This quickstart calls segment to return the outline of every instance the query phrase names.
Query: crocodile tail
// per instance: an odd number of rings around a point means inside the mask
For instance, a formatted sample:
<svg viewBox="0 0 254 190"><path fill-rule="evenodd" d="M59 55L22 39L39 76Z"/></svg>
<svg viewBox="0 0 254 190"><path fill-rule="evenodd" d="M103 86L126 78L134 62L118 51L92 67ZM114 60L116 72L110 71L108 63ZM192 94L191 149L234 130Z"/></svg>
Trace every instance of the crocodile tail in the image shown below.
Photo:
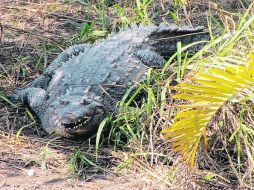
<svg viewBox="0 0 254 190"><path fill-rule="evenodd" d="M202 49L205 45L210 39L210 36L208 32L201 31L195 32L197 31L192 31L180 32L176 31L176 32L168 34L169 35L162 35L162 37L157 39L151 39L151 44L155 49L155 51L165 58L168 58L172 56L177 50L177 43L181 41L182 47L183 47L190 44L195 43L193 46L189 47L186 51L193 54ZM196 44L197 43L194 42L201 42Z"/></svg>

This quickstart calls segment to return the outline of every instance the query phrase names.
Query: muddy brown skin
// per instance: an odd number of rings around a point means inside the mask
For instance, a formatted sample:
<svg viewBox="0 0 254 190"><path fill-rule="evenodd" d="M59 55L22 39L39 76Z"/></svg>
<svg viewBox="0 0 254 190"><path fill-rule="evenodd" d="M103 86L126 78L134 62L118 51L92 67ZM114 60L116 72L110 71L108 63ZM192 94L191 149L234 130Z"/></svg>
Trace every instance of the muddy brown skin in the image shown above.
<svg viewBox="0 0 254 190"><path fill-rule="evenodd" d="M77 136L88 135L96 131L101 121L109 115L117 111L116 104L123 96L128 88L145 77L149 67L162 67L165 63L164 57L168 57L176 51L176 44L179 40L184 45L197 41L209 39L209 35L204 33L197 33L203 31L202 27L193 28L189 27L178 27L174 25L167 26L163 24L156 26L152 24L145 27L141 26L121 31L117 34L112 34L105 40L99 41L94 44L83 44L71 46L63 52L49 65L44 74L22 89L16 90L13 96L16 100L20 101L29 105L30 109L37 115L43 127L49 134L54 133L64 137L73 137ZM199 50L204 44L192 46L191 51Z"/></svg>

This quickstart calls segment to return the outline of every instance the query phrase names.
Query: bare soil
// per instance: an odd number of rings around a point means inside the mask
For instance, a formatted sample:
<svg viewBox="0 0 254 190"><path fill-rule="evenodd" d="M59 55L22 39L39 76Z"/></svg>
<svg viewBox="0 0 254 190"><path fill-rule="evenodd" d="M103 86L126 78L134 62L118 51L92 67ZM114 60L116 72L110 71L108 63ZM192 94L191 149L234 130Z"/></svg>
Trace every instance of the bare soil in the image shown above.
<svg viewBox="0 0 254 190"><path fill-rule="evenodd" d="M72 38L80 32L78 28L85 20L91 21L93 17L93 13L78 4L72 5L70 4L66 5L52 1L4 1L0 2L1 43L0 56L0 89L5 95L9 95L16 87L23 85L37 76L42 73L43 68L51 62L61 50L75 42ZM38 141L39 138L47 136L38 124L33 124L29 127L22 130L22 136L28 136L28 140L22 140L22 137L17 141L14 136L21 127L31 124L33 121L29 118L27 110L22 106L15 108L3 102L0 102L0 129L2 133L0 137L0 189L80 189L120 189L133 186L133 189L140 189L140 184L130 183L131 177L117 177L113 174L102 172L92 172L83 176L84 179L76 179L77 177L69 175L66 166L68 160L68 156L71 152L60 148L66 146L63 141L56 145L58 150L49 148L52 155L45 159L41 153L47 142L53 139L42 139ZM52 45L52 49L46 47ZM36 139L34 143L33 137Z"/></svg>
<svg viewBox="0 0 254 190"><path fill-rule="evenodd" d="M71 141L64 139L59 140L49 136L42 130L38 123L33 123L33 118L29 115L29 111L22 105L18 103L18 107L14 107L4 101L0 101L0 189L28 189L106 189L157 189L158 185L150 179L147 179L146 172L124 171L120 173L114 172L114 167L121 161L112 156L117 153L105 147L98 163L104 167L106 171L97 171L97 169L92 167L84 171L82 175L71 175L68 168L68 162L75 149L79 149L89 156L89 152L93 152L95 148L91 145L88 146L82 142ZM24 85L42 73L44 68L65 48L77 42L82 23L87 22L91 22L98 14L96 9L89 9L77 3L73 4L63 4L52 0L42 1L21 1L2 0L0 3L0 29L1 33L0 56L0 91L7 96L11 94L14 89ZM45 147L50 140L50 144L46 149L50 152L45 154ZM22 129L21 135L17 138L16 134Z"/></svg>
<svg viewBox="0 0 254 190"><path fill-rule="evenodd" d="M0 162L1 172L0 170L1 181L0 188L4 190L8 190L21 189L25 190L38 189L85 189L90 190L101 189L105 190L116 189L120 190L129 189L141 189L145 186L140 183L142 176L138 175L124 175L117 177L114 175L97 175L95 180L83 180L72 178L67 178L65 174L58 171L46 170L42 170L37 167L33 167L29 170L22 168L16 168L12 165L10 166L4 162ZM29 172L33 174L32 176L28 176Z"/></svg>

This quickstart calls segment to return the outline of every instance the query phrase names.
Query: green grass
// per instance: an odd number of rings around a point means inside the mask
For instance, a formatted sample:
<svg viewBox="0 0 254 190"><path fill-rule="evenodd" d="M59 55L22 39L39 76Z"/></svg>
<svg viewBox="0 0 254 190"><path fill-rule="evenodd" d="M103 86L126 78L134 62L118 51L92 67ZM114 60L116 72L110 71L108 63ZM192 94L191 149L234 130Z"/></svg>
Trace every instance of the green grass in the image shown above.
<svg viewBox="0 0 254 190"><path fill-rule="evenodd" d="M16 105L9 100L4 94L4 93L0 91L0 100L2 100L9 104L13 107L16 107Z"/></svg>
<svg viewBox="0 0 254 190"><path fill-rule="evenodd" d="M244 16L240 17L236 32L231 34L225 32L220 36L212 36L212 20L210 21L209 30L211 34L211 41L199 52L191 57L187 54L181 53L199 42L182 47L178 43L178 50L169 60L161 72L153 73L151 69L145 82L141 82L136 92L132 96L128 96L131 90L127 92L123 99L119 104L120 111L116 119L112 121L112 127L109 138L113 141L115 147L131 152L130 154L116 170L120 170L129 166L137 159L136 154L152 151L153 152L156 140L159 136L158 132L161 128L166 127L170 124L164 120L170 121L175 114L175 109L169 109L169 103L166 99L170 96L167 86L172 79L167 76L170 65L176 64L175 75L178 82L184 81L187 74L207 65L220 67L220 64L226 64L226 59L237 64L242 64L246 63L246 52L254 51L247 47L253 35L251 29L253 26L254 17L249 16L250 7ZM244 182L241 187L247 187L252 178L247 179L243 179L243 175L242 170L244 167L248 168L252 168L253 162L251 157L252 153L253 139L253 131L252 126L246 124L244 115L247 109L252 116L251 107L244 108L244 102L237 102L243 108L239 115L234 115L237 120L238 127L231 129L229 133L221 134L223 139L226 139L231 144L225 143L224 146L226 152L232 151L232 144L237 151L236 155L226 154L230 164L231 170L240 182ZM141 104L136 104L135 99L141 92L145 92L146 96L141 100ZM246 46L244 53L237 49L240 43L241 47ZM215 139L219 140L218 131L212 134ZM222 121L224 129L229 127L225 124L229 121ZM248 160L248 164L243 167L244 164L243 158ZM155 155L151 154L148 159L152 159ZM232 157L237 156L237 163ZM151 78L156 79L151 84ZM162 83L166 85L159 85Z"/></svg>
<svg viewBox="0 0 254 190"><path fill-rule="evenodd" d="M102 27L104 30L108 30L109 26L109 23L108 18L106 14L107 6L108 6L108 2L105 0L98 0L98 5L99 15L99 19L101 23Z"/></svg>
<svg viewBox="0 0 254 190"><path fill-rule="evenodd" d="M94 167L94 168L99 171L104 169L102 168L92 161L91 159L87 158L87 156L78 149L75 149L70 157L68 166L70 174L75 175L83 175L83 174L87 168Z"/></svg>
<svg viewBox="0 0 254 190"><path fill-rule="evenodd" d="M239 17L235 33L227 33L223 31L221 36L213 36L213 28L224 29L223 23L210 14L208 18L208 29L211 35L211 41L199 52L192 56L185 52L188 48L202 42L197 42L183 47L179 42L177 51L167 62L161 70L150 69L146 80L141 82L135 89L129 89L126 93L121 102L118 103L119 113L104 120L99 127L96 137L90 139L95 143L94 157L83 152L78 148L74 149L68 164L70 173L81 175L90 168L94 168L98 171L104 171L99 158L102 151L105 147L122 152L125 156L115 169L115 172L119 172L129 167L135 167L136 162L143 163L148 167L154 164L170 163L173 159L173 167L169 166L170 170L169 179L173 179L175 168L180 168L182 163L178 162L178 156L171 151L171 145L166 144L160 133L161 129L171 126L177 111L176 105L180 102L171 99L172 92L168 88L174 78L178 83L185 82L187 75L207 65L220 67L229 61L235 64L243 64L246 60L246 52L253 52L253 17L249 15L250 7L243 16ZM205 182L210 181L216 183L215 179L220 178L228 182L232 177L236 177L241 187L252 187L253 158L254 130L250 122L253 118L253 104L248 103L253 100L253 93L249 91L242 99L232 99L228 109L224 110L213 123L210 133L210 145L214 143L211 149L219 159L222 153L227 155L226 160L228 165L219 165L224 163L218 163L210 153L206 153L200 144L197 161L212 162L208 170L203 169L202 178ZM78 3L95 10L97 14L91 21L82 23L76 36L60 45L43 43L40 47L40 55L35 64L36 68L44 70L48 64L49 55L54 54L68 44L84 42L93 42L106 36L114 26L113 22L116 22L116 27L123 29L135 23L141 23L146 24L152 21L152 17L157 13L149 12L158 1L146 0L124 1L109 7L109 1L101 0L97 1L69 0L65 3ZM179 22L184 18L188 23L186 2L179 0L172 1L175 10L165 10L166 14L170 14L175 22ZM42 169L47 167L48 160L54 155L46 145L40 155ZM31 123L20 128L16 135L17 142L24 128L33 126L35 122L32 114L28 112ZM22 55L16 61L21 65L26 65L32 61L30 56ZM15 107L2 92L0 93L0 99ZM108 125L112 125L108 135L103 135ZM224 174L216 168L226 168ZM117 16L117 21L111 19L112 15ZM240 113L231 111L236 107ZM51 7L52 11L56 9L56 4ZM239 47L244 48L245 52L240 51ZM234 124L233 128L226 126ZM220 129L215 128L220 125ZM218 147L219 142L222 146ZM173 67L174 73L171 73Z"/></svg>

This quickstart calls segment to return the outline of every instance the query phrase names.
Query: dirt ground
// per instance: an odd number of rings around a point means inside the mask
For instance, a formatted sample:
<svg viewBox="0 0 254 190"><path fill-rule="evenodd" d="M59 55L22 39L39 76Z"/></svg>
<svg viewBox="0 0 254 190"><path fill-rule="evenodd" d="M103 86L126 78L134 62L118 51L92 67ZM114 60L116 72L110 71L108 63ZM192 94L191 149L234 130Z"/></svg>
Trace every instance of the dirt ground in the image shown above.
<svg viewBox="0 0 254 190"><path fill-rule="evenodd" d="M81 177L70 175L68 171L68 164L69 156L75 148L81 149L87 154L94 147L62 139L54 141L54 137L50 137L40 128L39 124L33 122L33 118L29 116L28 111L24 106L20 105L14 107L3 101L0 102L0 189L12 190L19 189L29 190L34 189L111 189L157 189L159 186L150 179L147 179L146 172L141 173L125 171L120 174L114 172L114 163L116 159L112 157L112 149L104 152L100 164L104 165L105 171L98 172L93 168L84 171ZM79 4L63 4L56 1L22 1L0 0L0 7L1 40L0 51L0 91L6 95L10 95L12 90L27 83L42 73L44 68L66 47L75 43L78 39L78 35L83 22L91 22L97 14L96 10L90 10ZM49 154L45 153L45 147L50 140ZM21 136L17 139L16 134L23 126ZM111 168L106 168L108 164Z"/></svg>
<svg viewBox="0 0 254 190"><path fill-rule="evenodd" d="M50 170L42 170L36 167L29 170L18 168L13 167L15 166L9 166L4 162L0 162L1 172L0 170L1 181L0 188L4 190L9 190L20 189L24 190L39 189L82 189L93 190L98 189L108 190L113 189L117 190L132 189L148 189L140 183L142 176L138 175L128 175L117 177L114 175L103 175L101 176L97 175L95 180L83 180L71 178L67 178L63 173L57 172ZM137 180L131 180L135 178ZM31 176L29 175L34 174ZM132 182L135 181L135 183Z"/></svg>
<svg viewBox="0 0 254 190"><path fill-rule="evenodd" d="M172 174L173 168L161 166L159 165L149 169L143 166L138 165L139 170L131 169L126 169L119 173L113 172L116 165L124 159L124 153L119 153L105 147L98 162L106 169L97 173L96 167L85 170L81 178L68 174L68 161L70 156L75 148L80 148L88 157L95 147L85 142L80 143L57 138L53 136L48 136L34 120L27 109L20 104L16 107L9 104L4 101L0 101L0 189L6 190L17 189L83 189L92 190L99 189L108 190L115 189L119 190L124 189L164 189L174 189L182 183L184 183L192 179L191 177L187 179L180 175ZM86 7L77 3L73 4L63 4L59 1L47 0L30 0L28 1L0 0L0 7L0 92L6 95L10 95L12 90L27 83L42 73L44 68L66 47L79 41L79 33L83 22L91 22L97 16L98 12L94 9L86 9ZM169 175L169 170L175 181L170 184L164 178ZM197 188L194 183L189 182L186 188L191 189ZM181 182L174 179L181 179ZM195 13L191 16L196 17Z"/></svg>
<svg viewBox="0 0 254 190"><path fill-rule="evenodd" d="M77 28L86 19L91 21L93 16L80 5L64 5L50 1L4 1L0 2L1 43L0 54L0 70L1 74L0 83L0 91L6 94L10 94L12 90L18 86L23 85L28 81L41 74L44 67L63 49L66 44L70 45L75 42L71 40L79 33ZM60 148L59 152L53 153L59 160L49 161L45 161L49 164L43 168L41 164L30 164L29 160L37 159L48 140L44 139L38 142L38 137L45 137L46 135L37 124L33 124L22 132L22 135L26 135L30 136L29 141L23 141L21 136L19 143L13 137L21 127L31 124L32 120L28 116L27 111L24 107L14 108L0 101L0 127L3 134L0 135L0 189L77 189L115 189L124 189L132 186L132 189L141 189L140 184L130 183L131 177L117 177L113 174L104 173L96 174L96 181L94 175L89 175L84 179L79 180L72 176L68 178L67 171L65 165L68 160L67 156L69 152L65 152ZM30 138L37 135L36 143ZM61 143L56 146L67 146ZM8 134L3 132L8 130ZM52 45L51 49L47 47ZM36 66L35 62L39 63Z"/></svg>

